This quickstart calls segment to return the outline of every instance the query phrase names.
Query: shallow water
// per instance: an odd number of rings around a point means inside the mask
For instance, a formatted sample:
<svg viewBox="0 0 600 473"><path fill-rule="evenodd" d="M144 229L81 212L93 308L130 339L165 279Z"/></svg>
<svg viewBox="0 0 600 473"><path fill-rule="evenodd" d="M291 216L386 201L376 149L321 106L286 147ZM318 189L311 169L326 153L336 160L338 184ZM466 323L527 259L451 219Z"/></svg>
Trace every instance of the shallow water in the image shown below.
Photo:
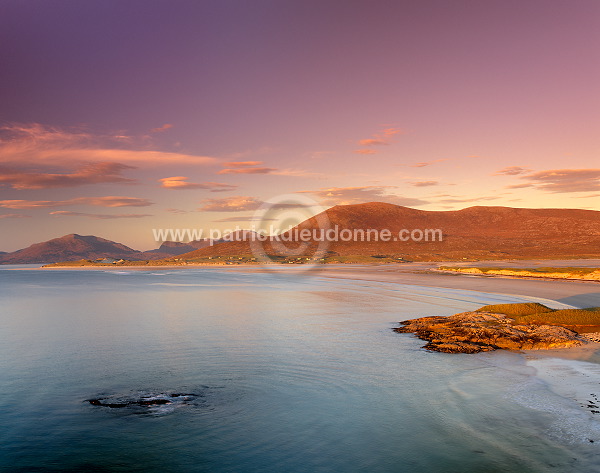
<svg viewBox="0 0 600 473"><path fill-rule="evenodd" d="M199 472L486 472L599 471L594 459L600 443L596 420L574 403L551 392L519 354L448 355L423 351L421 340L389 330L401 320L426 315L447 315L490 303L520 301L519 297L373 282L324 279L316 275L253 273L212 268L167 271L13 271L0 271L0 471ZM193 394L193 401L115 409L89 404L88 399L134 399L161 398L173 393Z"/></svg>

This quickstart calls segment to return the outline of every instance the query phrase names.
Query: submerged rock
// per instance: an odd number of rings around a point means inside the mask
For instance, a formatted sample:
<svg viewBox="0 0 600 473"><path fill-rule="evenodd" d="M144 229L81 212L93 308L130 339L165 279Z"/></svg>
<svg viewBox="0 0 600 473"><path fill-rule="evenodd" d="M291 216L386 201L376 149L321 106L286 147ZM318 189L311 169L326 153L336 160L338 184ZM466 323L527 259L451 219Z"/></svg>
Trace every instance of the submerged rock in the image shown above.
<svg viewBox="0 0 600 473"><path fill-rule="evenodd" d="M137 393L128 395L113 395L89 399L87 400L91 405L110 408L123 408L148 407L170 405L176 405L191 404L200 395L191 393L186 394L182 393Z"/></svg>
<svg viewBox="0 0 600 473"><path fill-rule="evenodd" d="M404 326L393 329L400 333L413 333L419 338L428 342L424 347L428 350L449 353L475 353L500 349L518 350L525 349L545 349L564 348L582 345L587 342L575 332L564 327L551 325L518 324L515 320L505 315L486 312L465 312L446 317L440 316L426 317L408 320L400 323Z"/></svg>

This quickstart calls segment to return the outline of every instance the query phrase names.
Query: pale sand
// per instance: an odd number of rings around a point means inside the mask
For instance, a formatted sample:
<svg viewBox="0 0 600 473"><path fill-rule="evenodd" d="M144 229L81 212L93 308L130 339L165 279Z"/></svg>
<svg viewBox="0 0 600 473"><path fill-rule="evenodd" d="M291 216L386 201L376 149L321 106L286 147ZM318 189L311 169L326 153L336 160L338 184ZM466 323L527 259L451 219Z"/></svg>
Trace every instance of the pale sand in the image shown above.
<svg viewBox="0 0 600 473"><path fill-rule="evenodd" d="M152 271L200 268L217 268L221 270L251 272L268 272L332 278L354 280L364 280L465 290L512 295L525 296L554 300L560 303L582 308L600 306L600 283L592 281L541 279L530 279L473 275L457 273L446 273L431 271L441 265L450 264L446 262L424 262L418 263L361 265L357 264L332 264L311 266L303 265L260 265L256 264L238 265L196 265L150 266L122 266L41 268L45 270L148 270ZM489 261L457 263L457 265L484 266L510 265L514 267L559 266L600 267L600 260L530 260L509 262Z"/></svg>
<svg viewBox="0 0 600 473"><path fill-rule="evenodd" d="M561 303L581 308L600 306L600 285L596 282L569 280L537 280L516 278L482 277L456 273L436 273L427 270L437 267L438 263L410 263L412 264L369 266L356 266L342 265L334 267L329 265L316 273L322 277L330 277L344 279L366 280L455 289L469 290L481 292L526 296L553 300Z"/></svg>
<svg viewBox="0 0 600 473"><path fill-rule="evenodd" d="M550 390L562 397L575 401L579 407L588 412L595 420L600 421L600 364L576 359L568 359L568 354L564 353L558 358L555 353L544 352L546 353L526 354L526 365L535 369L535 376L546 384ZM588 348L588 352L595 353L600 347L597 343L594 350ZM578 356L577 352L572 356Z"/></svg>

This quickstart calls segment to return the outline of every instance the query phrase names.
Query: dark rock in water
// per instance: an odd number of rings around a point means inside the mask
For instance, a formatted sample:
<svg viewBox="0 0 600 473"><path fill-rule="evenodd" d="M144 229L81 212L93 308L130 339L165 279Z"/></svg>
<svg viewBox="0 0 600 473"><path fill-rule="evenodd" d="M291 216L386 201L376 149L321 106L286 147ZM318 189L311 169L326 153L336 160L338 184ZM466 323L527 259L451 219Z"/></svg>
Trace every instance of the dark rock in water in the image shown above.
<svg viewBox="0 0 600 473"><path fill-rule="evenodd" d="M464 312L447 317L439 316L426 317L408 320L401 323L404 327L394 328L395 332L406 333L413 333L419 338L428 342L424 347L428 350L449 353L475 353L500 349L518 350L529 349L543 349L564 348L582 345L587 342L575 332L560 326L524 324L520 324L506 315L483 312Z"/></svg>
<svg viewBox="0 0 600 473"><path fill-rule="evenodd" d="M170 404L171 401L164 399L153 399L145 400L147 399L134 400L119 402L107 402L106 400L98 399L91 399L87 401L92 405L113 408L121 408L129 406L133 406L137 405L142 406L148 406Z"/></svg>
<svg viewBox="0 0 600 473"><path fill-rule="evenodd" d="M135 395L129 395L121 396L117 395L88 399L90 405L111 408L125 408L148 407L170 405L178 405L189 404L199 396L191 393L176 393L138 393Z"/></svg>

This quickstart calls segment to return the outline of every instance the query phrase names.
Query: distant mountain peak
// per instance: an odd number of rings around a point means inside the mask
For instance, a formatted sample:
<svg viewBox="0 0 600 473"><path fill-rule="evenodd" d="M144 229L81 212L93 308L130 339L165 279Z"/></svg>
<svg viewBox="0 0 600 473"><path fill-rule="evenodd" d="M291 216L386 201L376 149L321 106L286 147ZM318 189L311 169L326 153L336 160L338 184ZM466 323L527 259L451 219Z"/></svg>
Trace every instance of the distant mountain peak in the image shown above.
<svg viewBox="0 0 600 473"><path fill-rule="evenodd" d="M600 256L600 211L569 209L533 209L496 206L475 206L459 210L438 211L422 210L380 202L368 202L348 205L336 205L323 212L328 218L332 226L340 229L389 230L393 235L405 229L441 229L443 240L434 242L393 240L389 241L339 241L330 243L329 250L339 255L369 256L387 254L398 255L408 259L431 260L537 258L571 258ZM217 255L221 256L247 254L251 253L250 244L245 241L227 242L181 255L182 260ZM318 214L297 225L299 229L318 229L320 220ZM276 253L267 241L265 249Z"/></svg>
<svg viewBox="0 0 600 473"><path fill-rule="evenodd" d="M600 211L578 209L538 209L495 206L473 206L461 210L427 211L380 202L368 202L359 204L333 206L324 212L332 224L340 229L387 229L393 233L405 229L442 229L443 241L431 242L393 241L340 241L331 243L329 250L339 255L371 255L394 254L409 259L434 260L532 258L555 258L600 257ZM36 244L11 253L0 253L0 264L42 263L105 258L137 260L179 257L185 259L216 255L238 255L251 253L249 242L251 230L240 230L212 244L208 239L185 243L165 241L157 250L141 252L119 243L91 235L84 236L74 233ZM314 216L299 224L298 228L318 229L319 217Z"/></svg>

